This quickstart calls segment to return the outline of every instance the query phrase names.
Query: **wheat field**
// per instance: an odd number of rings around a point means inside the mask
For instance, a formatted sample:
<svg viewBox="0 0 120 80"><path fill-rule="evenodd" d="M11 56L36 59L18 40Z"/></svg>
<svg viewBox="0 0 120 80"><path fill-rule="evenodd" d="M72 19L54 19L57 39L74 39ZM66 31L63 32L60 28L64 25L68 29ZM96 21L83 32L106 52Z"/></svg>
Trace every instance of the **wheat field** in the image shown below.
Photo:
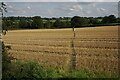
<svg viewBox="0 0 120 80"><path fill-rule="evenodd" d="M5 44L6 45L12 47L9 50L10 55L19 60L30 61L36 61L40 63L44 64L48 66L52 66L62 68L68 68L69 66L70 56L72 52L71 47L71 39L73 38L73 34L72 29L68 28L70 29L44 29L24 30L14 30L8 31L6 35L2 37ZM118 73L118 52L119 48L118 45L120 42L118 36L118 26L103 26L101 27L81 28L75 28L75 30L76 36L74 41L75 53L77 54L76 59L76 69L84 68L87 69L104 72L111 73Z"/></svg>

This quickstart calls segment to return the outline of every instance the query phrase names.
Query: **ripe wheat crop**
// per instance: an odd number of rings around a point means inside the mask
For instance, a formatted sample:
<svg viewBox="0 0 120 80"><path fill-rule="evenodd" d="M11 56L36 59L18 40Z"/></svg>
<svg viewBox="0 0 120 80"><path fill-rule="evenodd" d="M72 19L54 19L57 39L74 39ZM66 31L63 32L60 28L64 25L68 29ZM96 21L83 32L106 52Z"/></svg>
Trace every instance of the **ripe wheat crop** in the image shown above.
<svg viewBox="0 0 120 80"><path fill-rule="evenodd" d="M4 41L6 45L10 45L11 47L10 51L9 49L10 55L11 55L17 59L27 61L31 60L33 61L37 61L46 65L49 65L57 67L64 68L69 67L70 54L72 53L71 46L71 39L73 38L73 34L72 29L48 29L50 30L45 29L39 30L41 29L38 29L34 30L18 30L8 31L8 33L3 37L3 41ZM110 73L117 73L118 69L118 52L119 48L118 44L120 43L118 36L118 27L116 26L103 26L103 27L83 28L76 28L75 30L76 36L74 42L75 53L77 54L76 59L76 69L85 68L98 71L104 71Z"/></svg>

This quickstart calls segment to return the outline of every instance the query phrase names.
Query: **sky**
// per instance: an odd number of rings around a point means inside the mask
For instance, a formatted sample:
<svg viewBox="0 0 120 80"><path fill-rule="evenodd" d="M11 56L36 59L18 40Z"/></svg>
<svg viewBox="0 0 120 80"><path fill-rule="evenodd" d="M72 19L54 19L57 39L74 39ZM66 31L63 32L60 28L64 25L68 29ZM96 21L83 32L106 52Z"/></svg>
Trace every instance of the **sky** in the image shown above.
<svg viewBox="0 0 120 80"><path fill-rule="evenodd" d="M22 1L14 0L2 0L0 1L4 1L7 5L8 12L3 14L5 15L3 16L33 16L50 17L71 17L75 16L90 17L98 17L107 16L112 14L113 15L118 16L118 0L108 0L110 1L106 0L20 0Z"/></svg>

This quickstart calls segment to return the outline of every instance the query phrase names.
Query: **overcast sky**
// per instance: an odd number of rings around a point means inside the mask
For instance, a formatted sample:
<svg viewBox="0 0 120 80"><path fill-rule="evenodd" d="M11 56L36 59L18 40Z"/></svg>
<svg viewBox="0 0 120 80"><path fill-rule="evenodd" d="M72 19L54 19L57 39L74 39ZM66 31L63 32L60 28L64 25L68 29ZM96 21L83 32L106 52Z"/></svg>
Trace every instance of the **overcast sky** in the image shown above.
<svg viewBox="0 0 120 80"><path fill-rule="evenodd" d="M89 17L106 16L112 14L117 16L118 14L118 0L109 0L109 3L108 0L96 0L98 1L94 0L34 0L34 3L33 1L32 3L33 0L21 0L21 2L18 2L18 0L9 0L9 3L8 0L1 0L5 2L6 2L8 11L9 12L5 13L5 16L33 16L50 17L63 17L67 16L65 17L81 16ZM63 2L60 2L61 1Z"/></svg>

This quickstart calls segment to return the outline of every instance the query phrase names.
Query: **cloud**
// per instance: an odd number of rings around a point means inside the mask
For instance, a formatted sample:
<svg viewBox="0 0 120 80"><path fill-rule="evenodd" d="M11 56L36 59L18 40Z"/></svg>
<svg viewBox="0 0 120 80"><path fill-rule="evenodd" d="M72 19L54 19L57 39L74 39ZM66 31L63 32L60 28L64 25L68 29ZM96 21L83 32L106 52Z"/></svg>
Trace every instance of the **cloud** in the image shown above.
<svg viewBox="0 0 120 80"><path fill-rule="evenodd" d="M26 7L30 10L32 8L29 6Z"/></svg>
<svg viewBox="0 0 120 80"><path fill-rule="evenodd" d="M13 8L10 4L8 7L9 8Z"/></svg>
<svg viewBox="0 0 120 80"><path fill-rule="evenodd" d="M79 5L76 5L72 6L73 7L68 9L71 11L82 11L84 9Z"/></svg>
<svg viewBox="0 0 120 80"><path fill-rule="evenodd" d="M98 9L101 11L106 11L106 9L102 8Z"/></svg>
<svg viewBox="0 0 120 80"><path fill-rule="evenodd" d="M51 3L47 2L49 3L33 2L35 3L31 2L14 2L10 3L12 2L7 2L7 3L9 7L7 15L9 16L11 15L15 15L16 17L16 15L20 16L21 15L30 16L34 16L38 15L36 16L47 17L54 17L52 16L56 17L73 16L92 16L90 17L97 16L104 16L109 14L113 14L114 13L115 15L118 14L115 10L117 10L116 8L117 4L116 6L117 3L109 3L103 2L105 3L89 2L77 2L79 3L73 2L75 3L67 2L63 2ZM114 6L116 7L113 7Z"/></svg>
<svg viewBox="0 0 120 80"><path fill-rule="evenodd" d="M68 9L71 11L74 11L74 9L72 8Z"/></svg>
<svg viewBox="0 0 120 80"><path fill-rule="evenodd" d="M79 5L75 5L74 4L73 9L78 10L82 10L83 8Z"/></svg>
<svg viewBox="0 0 120 80"><path fill-rule="evenodd" d="M90 11L86 11L87 14L90 14L92 12Z"/></svg>

